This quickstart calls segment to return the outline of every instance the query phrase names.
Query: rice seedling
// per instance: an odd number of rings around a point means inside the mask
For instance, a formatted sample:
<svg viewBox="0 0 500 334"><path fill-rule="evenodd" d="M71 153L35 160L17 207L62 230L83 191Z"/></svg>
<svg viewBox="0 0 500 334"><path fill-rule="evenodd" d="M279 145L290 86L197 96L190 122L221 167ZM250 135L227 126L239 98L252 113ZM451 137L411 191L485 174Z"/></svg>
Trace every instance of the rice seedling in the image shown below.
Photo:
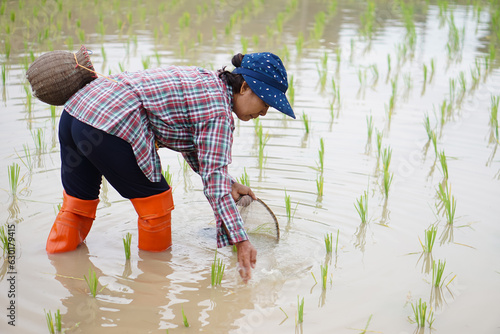
<svg viewBox="0 0 500 334"><path fill-rule="evenodd" d="M9 239L7 230L7 225L5 224L1 227L0 228L0 247L2 247L2 254L4 255L8 253L9 247Z"/></svg>
<svg viewBox="0 0 500 334"><path fill-rule="evenodd" d="M389 53L387 56L388 76L391 71L391 57Z"/></svg>
<svg viewBox="0 0 500 334"><path fill-rule="evenodd" d="M289 81L289 85L287 95L288 95L288 99L290 103L290 104L293 108L294 102L295 93L294 84L294 77L295 76L291 75Z"/></svg>
<svg viewBox="0 0 500 334"><path fill-rule="evenodd" d="M48 327L49 333L53 334L58 333L62 333L62 324L60 310L58 309L54 314L53 316L49 310L48 312L44 310L46 318L47 325Z"/></svg>
<svg viewBox="0 0 500 334"><path fill-rule="evenodd" d="M323 35L324 29L326 22L326 14L322 11L321 11L315 15L315 21L311 34L312 39L319 41Z"/></svg>
<svg viewBox="0 0 500 334"><path fill-rule="evenodd" d="M26 101L27 111L30 113L32 110L32 94L30 89L26 84L24 87L26 94Z"/></svg>
<svg viewBox="0 0 500 334"><path fill-rule="evenodd" d="M304 111L302 114L302 118L306 134L310 133L309 132L309 119L307 115L306 115Z"/></svg>
<svg viewBox="0 0 500 334"><path fill-rule="evenodd" d="M14 163L10 166L8 166L8 176L9 180L10 194L15 197L17 196L19 183L21 181L19 180L20 166L16 163Z"/></svg>
<svg viewBox="0 0 500 334"><path fill-rule="evenodd" d="M426 132L428 136L428 140L430 141L432 137L432 129L430 123L429 117L427 113L424 117L424 121L423 124L425 128Z"/></svg>
<svg viewBox="0 0 500 334"><path fill-rule="evenodd" d="M427 303L422 301L421 297L418 302L410 304L412 305L412 307L414 315L414 320L417 324L419 328L425 328L426 318L430 328L431 324L432 326L433 318L433 311L431 310L430 309L428 313L427 310Z"/></svg>
<svg viewBox="0 0 500 334"><path fill-rule="evenodd" d="M260 168L264 167L263 166L264 160L264 149L268 142L270 138L268 133L267 132L264 136L263 131L262 125L259 121L258 126L258 133L257 131L259 145L258 149L259 167Z"/></svg>
<svg viewBox="0 0 500 334"><path fill-rule="evenodd" d="M6 79L7 71L6 66L7 65L3 64L2 65L1 74L2 84L4 87L6 83Z"/></svg>
<svg viewBox="0 0 500 334"><path fill-rule="evenodd" d="M87 278L88 277L84 275L84 278L89 288L90 292L95 299L97 292L98 279L97 279L95 271L91 268L89 268L89 277Z"/></svg>
<svg viewBox="0 0 500 334"><path fill-rule="evenodd" d="M317 162L317 167L318 171L322 174L324 171L324 155L325 151L324 146L324 142L323 138L320 138L320 149L318 150L319 162Z"/></svg>
<svg viewBox="0 0 500 334"><path fill-rule="evenodd" d="M383 151L382 153L382 157L383 169L386 171L388 171L391 161L392 157L392 150L390 147L386 147Z"/></svg>
<svg viewBox="0 0 500 334"><path fill-rule="evenodd" d="M322 285L323 290L326 290L326 287L328 275L328 264L323 265L325 266L321 265L320 267L321 269Z"/></svg>
<svg viewBox="0 0 500 334"><path fill-rule="evenodd" d="M182 305L181 310L183 319L183 323L185 327L189 327L189 324L186 316L185 315L184 310Z"/></svg>
<svg viewBox="0 0 500 334"><path fill-rule="evenodd" d="M438 155L444 179L448 180L448 172L447 159L444 151L441 151Z"/></svg>
<svg viewBox="0 0 500 334"><path fill-rule="evenodd" d="M375 21L376 23L375 10L375 2L371 0L367 1L367 5L364 12L362 13L360 17L361 25L361 35L365 36L366 38L371 39L372 37Z"/></svg>
<svg viewBox="0 0 500 334"><path fill-rule="evenodd" d="M450 191L447 192L443 202L446 216L448 225L449 224L453 224L456 210L456 201L454 196L453 195L452 196Z"/></svg>
<svg viewBox="0 0 500 334"><path fill-rule="evenodd" d="M332 253L333 239L332 233L327 233L324 238L325 246L327 254L331 254Z"/></svg>
<svg viewBox="0 0 500 334"><path fill-rule="evenodd" d="M437 141L437 135L435 131L433 129L431 132L431 142L432 142L436 158L438 156Z"/></svg>
<svg viewBox="0 0 500 334"><path fill-rule="evenodd" d="M317 177L316 181L317 191L318 198L323 196L324 182L324 177L322 173Z"/></svg>
<svg viewBox="0 0 500 334"><path fill-rule="evenodd" d="M171 166L167 165L167 169L163 171L162 170L162 175L163 175L167 183L167 184L172 185L173 174L170 171L170 167Z"/></svg>
<svg viewBox="0 0 500 334"><path fill-rule="evenodd" d="M151 61L150 57L143 57L141 61L143 66L144 71L145 70L149 68L151 63Z"/></svg>
<svg viewBox="0 0 500 334"><path fill-rule="evenodd" d="M436 261L433 261L432 278L432 284L433 286L438 288L442 286L444 282L443 280L442 282L442 276L445 268L446 262L447 261L443 261L443 262L439 259L437 264Z"/></svg>
<svg viewBox="0 0 500 334"><path fill-rule="evenodd" d="M285 192L285 206L286 214L288 221L290 221L292 217L291 203L291 199L289 194L288 196L286 189Z"/></svg>
<svg viewBox="0 0 500 334"><path fill-rule="evenodd" d="M354 205L360 217L363 224L367 222L368 208L368 195L366 190L363 195L361 195L359 199L356 199L356 203Z"/></svg>
<svg viewBox="0 0 500 334"><path fill-rule="evenodd" d="M248 47L249 41L246 37L242 36L240 40L241 41L242 49L242 53L245 54L248 52Z"/></svg>
<svg viewBox="0 0 500 334"><path fill-rule="evenodd" d="M383 133L378 130L376 130L377 148L377 157L379 158L381 155L381 149L383 137Z"/></svg>
<svg viewBox="0 0 500 334"><path fill-rule="evenodd" d="M299 32L299 33L296 39L295 44L297 52L297 53L299 56L302 52L304 41L304 37L302 32Z"/></svg>
<svg viewBox="0 0 500 334"><path fill-rule="evenodd" d="M301 301L299 301L299 296L297 296L298 306L298 310L297 323L299 324L303 323L303 319L304 303L304 299L303 297Z"/></svg>
<svg viewBox="0 0 500 334"><path fill-rule="evenodd" d="M247 175L246 166L242 175L238 180L239 183L246 186L250 187L250 181L248 173Z"/></svg>
<svg viewBox="0 0 500 334"><path fill-rule="evenodd" d="M125 237L123 237L123 242L126 259L126 260L130 260L131 251L130 250L132 234L131 233L127 233Z"/></svg>
<svg viewBox="0 0 500 334"><path fill-rule="evenodd" d="M424 237L424 245L421 244L424 252L429 253L431 253L434 245L435 240L437 233L437 228L435 225L431 225L431 227L430 228L425 230Z"/></svg>
<svg viewBox="0 0 500 334"><path fill-rule="evenodd" d="M490 119L490 125L493 125L498 124L498 111L500 99L500 96L493 96L492 94L491 99Z"/></svg>
<svg viewBox="0 0 500 334"><path fill-rule="evenodd" d="M31 132L33 140L34 140L36 151L39 154L45 152L46 145L44 142L44 129L40 128L39 128L35 131L33 131Z"/></svg>
<svg viewBox="0 0 500 334"><path fill-rule="evenodd" d="M366 116L367 130L367 138L368 142L371 142L373 130L373 119L371 115L369 116L370 117Z"/></svg>
<svg viewBox="0 0 500 334"><path fill-rule="evenodd" d="M225 268L225 264L224 264L222 259L218 258L217 257L217 250L216 250L213 263L212 262L211 269L211 285L214 286L219 285L221 284Z"/></svg>
<svg viewBox="0 0 500 334"><path fill-rule="evenodd" d="M386 198L388 198L388 195L390 187L392 183L394 174L389 172L387 169L384 169L383 179L384 193Z"/></svg>

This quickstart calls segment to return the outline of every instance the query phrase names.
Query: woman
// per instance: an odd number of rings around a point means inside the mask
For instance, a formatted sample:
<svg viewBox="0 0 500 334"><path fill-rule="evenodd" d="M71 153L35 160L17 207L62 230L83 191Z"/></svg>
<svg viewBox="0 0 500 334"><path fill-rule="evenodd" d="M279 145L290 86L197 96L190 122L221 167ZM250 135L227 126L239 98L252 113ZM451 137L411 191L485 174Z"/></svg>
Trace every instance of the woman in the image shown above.
<svg viewBox="0 0 500 334"><path fill-rule="evenodd" d="M168 148L181 152L193 170L202 177L204 192L213 209L217 225L217 247L236 244L241 277L247 282L256 263L256 251L249 241L235 202L242 194L257 199L251 189L236 182L227 172L231 159L232 133L234 129L233 113L243 121L266 115L269 105L294 118L294 114L285 94L288 87L286 71L279 57L269 52L234 56L232 62L235 67L232 73L223 69L215 72L196 67L169 67L115 75L109 80L102 78L96 79L77 92L66 104L60 120L59 135L61 150L61 174L64 191L63 204L48 237L46 249L48 253L72 251L85 240L95 217L102 176L124 197L130 199L138 215L139 248L148 251L163 251L171 246L171 212L174 208L171 190L161 173L161 165L155 146Z"/></svg>

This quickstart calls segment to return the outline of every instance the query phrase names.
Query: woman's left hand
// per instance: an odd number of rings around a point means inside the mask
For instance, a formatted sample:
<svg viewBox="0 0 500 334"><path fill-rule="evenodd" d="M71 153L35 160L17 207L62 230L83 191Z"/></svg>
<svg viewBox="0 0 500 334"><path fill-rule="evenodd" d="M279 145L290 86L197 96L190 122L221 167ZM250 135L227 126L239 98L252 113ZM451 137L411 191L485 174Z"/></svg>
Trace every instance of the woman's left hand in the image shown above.
<svg viewBox="0 0 500 334"><path fill-rule="evenodd" d="M232 187L231 194L234 200L235 201L236 201L242 196L247 195L251 196L253 200L257 200L256 196L251 189L251 188L236 182L232 184Z"/></svg>

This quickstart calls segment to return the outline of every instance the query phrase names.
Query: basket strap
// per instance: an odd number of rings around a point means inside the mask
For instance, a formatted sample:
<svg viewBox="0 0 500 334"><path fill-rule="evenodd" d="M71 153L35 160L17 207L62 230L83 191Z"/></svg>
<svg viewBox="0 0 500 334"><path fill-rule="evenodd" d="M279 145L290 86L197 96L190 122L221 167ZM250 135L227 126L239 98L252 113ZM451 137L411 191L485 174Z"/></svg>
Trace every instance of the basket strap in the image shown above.
<svg viewBox="0 0 500 334"><path fill-rule="evenodd" d="M116 83L118 83L118 82L104 75L89 69L89 68L86 67L79 64L76 55L76 53L73 53L75 61L77 65L77 67L80 67L95 74L99 75L107 79Z"/></svg>

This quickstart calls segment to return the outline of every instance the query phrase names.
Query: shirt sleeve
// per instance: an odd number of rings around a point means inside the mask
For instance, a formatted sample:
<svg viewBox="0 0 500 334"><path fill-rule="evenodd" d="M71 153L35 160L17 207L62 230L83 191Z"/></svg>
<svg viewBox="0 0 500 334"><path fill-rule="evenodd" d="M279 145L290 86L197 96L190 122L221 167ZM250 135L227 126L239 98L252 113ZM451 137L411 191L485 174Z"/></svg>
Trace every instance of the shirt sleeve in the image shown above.
<svg viewBox="0 0 500 334"><path fill-rule="evenodd" d="M195 144L197 148L197 162L193 154L188 154L184 155L190 165L198 168L198 172L201 176L204 187L204 193L208 200L214 212L217 226L217 243L218 247L222 247L244 241L248 239L241 217L234 201L231 195L231 191L233 180L228 173L228 166L231 162L232 132L229 121L226 117L220 116L211 119L196 126L195 135Z"/></svg>

